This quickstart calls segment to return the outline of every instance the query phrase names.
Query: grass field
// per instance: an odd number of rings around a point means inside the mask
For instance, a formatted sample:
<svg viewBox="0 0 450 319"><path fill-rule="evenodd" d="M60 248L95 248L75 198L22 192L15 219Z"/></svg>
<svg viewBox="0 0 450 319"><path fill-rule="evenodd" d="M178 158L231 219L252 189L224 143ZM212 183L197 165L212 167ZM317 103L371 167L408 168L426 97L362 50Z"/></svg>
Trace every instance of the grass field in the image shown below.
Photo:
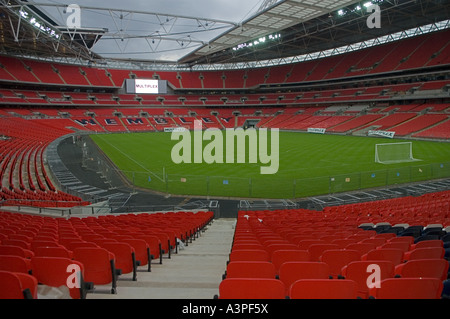
<svg viewBox="0 0 450 319"><path fill-rule="evenodd" d="M171 133L147 133L125 134L93 135L92 138L103 151L136 186L173 194L230 197L257 198L297 198L405 183L446 177L450 177L450 143L444 143L428 141L413 141L413 157L421 160L390 165L375 163L375 144L400 141L380 138L309 134L293 132L280 132L279 173L272 175L260 175L261 164L176 164L172 162L171 151L178 141L171 141ZM203 141L203 147L211 142Z"/></svg>

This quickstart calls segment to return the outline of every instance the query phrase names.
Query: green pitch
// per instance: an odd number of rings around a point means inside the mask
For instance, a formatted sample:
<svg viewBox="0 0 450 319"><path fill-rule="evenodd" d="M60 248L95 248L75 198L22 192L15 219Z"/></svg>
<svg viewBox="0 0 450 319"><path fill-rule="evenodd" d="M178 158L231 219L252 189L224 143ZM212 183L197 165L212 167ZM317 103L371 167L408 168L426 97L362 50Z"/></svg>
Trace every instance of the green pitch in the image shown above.
<svg viewBox="0 0 450 319"><path fill-rule="evenodd" d="M260 167L265 164L183 164L174 164L170 153L179 140L171 140L171 133L146 133L95 135L91 136L96 143L136 187L146 188L166 193L186 195L255 198L297 198L398 184L441 178L450 177L450 143L426 141L413 141L413 156L421 161L385 165L375 162L375 144L395 142L401 141L378 138L312 134L292 132L280 132L279 146L279 169L276 175L260 175ZM203 147L207 146L210 141L203 141Z"/></svg>

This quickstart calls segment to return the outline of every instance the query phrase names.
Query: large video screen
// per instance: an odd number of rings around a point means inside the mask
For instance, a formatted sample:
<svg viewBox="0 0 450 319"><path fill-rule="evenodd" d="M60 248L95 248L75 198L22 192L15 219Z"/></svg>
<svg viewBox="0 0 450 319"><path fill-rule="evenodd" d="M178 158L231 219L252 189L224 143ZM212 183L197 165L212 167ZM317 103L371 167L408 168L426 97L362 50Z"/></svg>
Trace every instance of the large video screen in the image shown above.
<svg viewBox="0 0 450 319"><path fill-rule="evenodd" d="M163 80L139 79L126 79L126 92L129 94L167 94L167 81Z"/></svg>

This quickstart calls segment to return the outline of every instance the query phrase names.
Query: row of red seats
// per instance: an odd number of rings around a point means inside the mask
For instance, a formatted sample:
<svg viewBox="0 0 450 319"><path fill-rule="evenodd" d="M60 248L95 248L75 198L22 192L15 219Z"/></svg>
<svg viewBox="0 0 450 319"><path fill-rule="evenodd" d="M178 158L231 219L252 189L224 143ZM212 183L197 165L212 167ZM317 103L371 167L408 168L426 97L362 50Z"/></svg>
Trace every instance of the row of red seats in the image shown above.
<svg viewBox="0 0 450 319"><path fill-rule="evenodd" d="M169 81L176 88L216 89L233 88L249 88L264 84L273 84L323 80L396 71L401 70L448 64L448 52L449 48L446 41L449 31L445 30L436 33L419 36L359 51L317 60L287 65L250 70L222 71L164 72L155 71L119 70L96 68L39 62L28 60L19 60L8 57L1 57L0 61L3 67L0 73L1 78L9 81L84 86L113 87L121 87L125 79L130 78L132 73L139 78L158 78Z"/></svg>
<svg viewBox="0 0 450 319"><path fill-rule="evenodd" d="M117 293L117 280L124 274L132 274L132 280L137 281L137 267L147 265L147 271L151 272L151 261L158 258L162 264L163 255L170 257L172 251L177 251L177 241L182 240L188 245L211 220L214 216L209 212L191 213L187 212L160 214L148 214L124 216L107 216L84 218L58 219L5 212L0 212L0 271L32 275L39 283L55 287L66 286L72 298L84 298L88 290L93 290L96 286L111 284L111 293ZM67 266L78 266L82 278L80 286L72 288L67 286ZM9 295L2 287L0 296ZM90 283L89 287L82 282Z"/></svg>
<svg viewBox="0 0 450 319"><path fill-rule="evenodd" d="M152 95L117 95L109 93L89 93L68 92L64 93L48 91L43 92L24 90L12 90L4 89L0 90L0 103L7 105L55 105L66 107L74 106L113 107L130 107L147 106L159 107L163 106L172 107L182 106L187 107L202 107L256 105L298 105L298 103L310 104L367 100L384 100L399 95L403 95L411 89L422 91L430 90L431 94L443 89L450 81L433 81L429 82L420 82L404 85L361 87L357 89L344 89L303 91L299 89L288 93L272 93L268 94L254 93L236 95L212 94L202 95L194 94L182 95L178 94Z"/></svg>
<svg viewBox="0 0 450 319"><path fill-rule="evenodd" d="M406 298L440 298L443 291L443 283L448 278L450 238L447 233L448 227L433 225L422 227L420 233L403 233L399 236L396 230L379 220L410 222L413 226L418 221L448 221L450 210L450 191L444 191L415 198L409 197L405 198L326 208L322 211L300 210L239 212L234 239L226 272L220 287L219 298L268 298L275 297L265 288L251 290L247 285L263 278L269 286L277 286L284 289L276 298ZM368 267L375 265L379 268L381 285L374 288L367 285L369 274ZM371 218L380 224L365 228L362 223ZM413 285L405 292L404 282ZM404 229L410 229L409 225L403 224ZM298 289L312 286L311 290ZM430 237L435 233L442 235L437 237ZM428 278L419 283L419 278ZM272 292L281 290L273 287Z"/></svg>
<svg viewBox="0 0 450 319"><path fill-rule="evenodd" d="M88 205L81 198L64 193L57 190L47 172L44 162L44 151L51 141L59 137L72 131L65 128L57 128L52 126L50 131L46 123L42 123L38 121L30 121L17 117L15 118L0 118L0 124L2 128L2 133L9 138L0 141L0 150L1 154L0 159L0 198L4 201L3 205L19 205L60 207L65 206Z"/></svg>

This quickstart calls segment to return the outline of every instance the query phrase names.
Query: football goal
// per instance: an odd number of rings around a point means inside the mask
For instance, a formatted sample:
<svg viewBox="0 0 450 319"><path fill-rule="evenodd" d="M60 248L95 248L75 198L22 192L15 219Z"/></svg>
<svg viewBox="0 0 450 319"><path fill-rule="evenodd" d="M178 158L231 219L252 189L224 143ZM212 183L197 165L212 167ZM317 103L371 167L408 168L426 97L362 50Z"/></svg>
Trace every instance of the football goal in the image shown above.
<svg viewBox="0 0 450 319"><path fill-rule="evenodd" d="M420 160L413 158L413 146L412 142L402 142L398 143L375 144L375 162L383 164L391 164L407 162L420 161Z"/></svg>

